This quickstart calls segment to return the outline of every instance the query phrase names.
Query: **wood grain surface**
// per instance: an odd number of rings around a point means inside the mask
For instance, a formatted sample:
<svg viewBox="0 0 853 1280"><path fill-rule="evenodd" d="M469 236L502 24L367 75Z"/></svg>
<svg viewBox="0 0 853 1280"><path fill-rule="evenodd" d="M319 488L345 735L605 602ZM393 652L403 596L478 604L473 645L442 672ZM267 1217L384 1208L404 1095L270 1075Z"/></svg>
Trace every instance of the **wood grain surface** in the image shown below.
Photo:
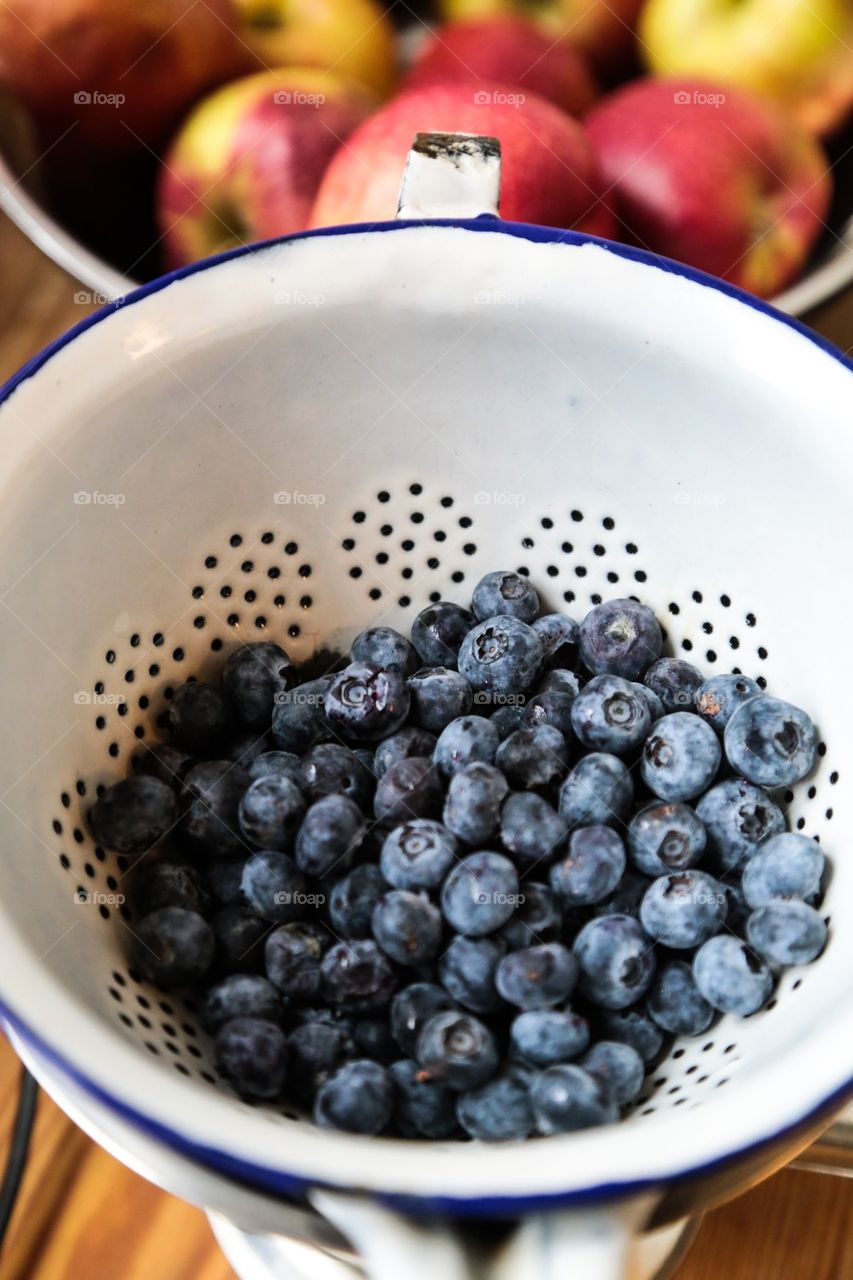
<svg viewBox="0 0 853 1280"><path fill-rule="evenodd" d="M151 1186L110 1157L81 1133L47 1097L41 1096L29 1164L0 1264L0 1280L236 1280L215 1244L203 1214ZM675 1280L853 1280L853 1180L785 1170L731 1204L708 1215ZM43 257L0 215L0 378L5 378L42 346L93 309L74 299L81 287ZM11 1048L0 1039L0 1162L4 1161L17 1100L18 1063ZM814 322L845 350L853 346L853 300L852 296L830 304Z"/></svg>

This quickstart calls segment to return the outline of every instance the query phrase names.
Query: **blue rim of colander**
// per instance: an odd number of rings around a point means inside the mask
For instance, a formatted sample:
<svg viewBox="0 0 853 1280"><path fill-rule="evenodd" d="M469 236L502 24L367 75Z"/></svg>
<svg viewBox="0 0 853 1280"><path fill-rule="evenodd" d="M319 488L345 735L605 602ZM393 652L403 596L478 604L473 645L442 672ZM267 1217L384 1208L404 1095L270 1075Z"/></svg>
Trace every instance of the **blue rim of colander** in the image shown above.
<svg viewBox="0 0 853 1280"><path fill-rule="evenodd" d="M322 228L241 246L171 271L120 296L77 323L30 359L0 387L0 405L71 342L118 311L139 302L178 281L231 261L302 240L380 232L389 233L431 227L502 234L534 243L563 244L569 247L595 246L618 257L677 276L716 291L786 326L853 374L853 360L820 335L768 303L720 279L648 251L572 231L501 220L492 214L473 219L417 219ZM700 1179L724 1170L758 1152L795 1138L840 1107L853 1092L853 1071L845 1082L780 1129L702 1164L688 1165L648 1179L628 1179L572 1190L525 1195L477 1196L419 1195L363 1190L377 1201L408 1212L439 1213L493 1218L563 1206L600 1203L643 1193L678 1179ZM314 1187L337 1185L289 1173L250 1161L195 1140L139 1111L83 1072L31 1028L7 1003L0 999L0 1021L87 1093L133 1126L184 1156L248 1187L282 1196L302 1198Z"/></svg>

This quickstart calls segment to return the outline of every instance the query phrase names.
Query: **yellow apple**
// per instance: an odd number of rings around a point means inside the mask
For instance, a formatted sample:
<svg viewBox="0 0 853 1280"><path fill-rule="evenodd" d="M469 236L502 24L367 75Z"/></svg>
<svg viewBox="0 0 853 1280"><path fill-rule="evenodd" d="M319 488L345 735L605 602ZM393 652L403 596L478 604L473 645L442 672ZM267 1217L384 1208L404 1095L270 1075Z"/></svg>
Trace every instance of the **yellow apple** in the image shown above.
<svg viewBox="0 0 853 1280"><path fill-rule="evenodd" d="M242 37L261 63L268 68L290 65L322 67L364 85L383 97L392 91L396 78L395 32L389 17L377 0L236 0L242 23Z"/></svg>
<svg viewBox="0 0 853 1280"><path fill-rule="evenodd" d="M440 13L447 20L514 15L531 19L554 38L565 35L599 68L611 72L625 63L633 46L633 26L643 0L439 0Z"/></svg>
<svg viewBox="0 0 853 1280"><path fill-rule="evenodd" d="M639 21L640 46L651 70L658 75L695 76L752 90L786 105L809 132L826 133L841 121L853 103L853 6L846 0L704 0L647 0Z"/></svg>
<svg viewBox="0 0 853 1280"><path fill-rule="evenodd" d="M342 142L375 109L376 99L361 86L311 66L262 72L234 81L202 100L188 116L163 159L157 187L157 213L167 264L172 268L220 251L304 229L324 171Z"/></svg>

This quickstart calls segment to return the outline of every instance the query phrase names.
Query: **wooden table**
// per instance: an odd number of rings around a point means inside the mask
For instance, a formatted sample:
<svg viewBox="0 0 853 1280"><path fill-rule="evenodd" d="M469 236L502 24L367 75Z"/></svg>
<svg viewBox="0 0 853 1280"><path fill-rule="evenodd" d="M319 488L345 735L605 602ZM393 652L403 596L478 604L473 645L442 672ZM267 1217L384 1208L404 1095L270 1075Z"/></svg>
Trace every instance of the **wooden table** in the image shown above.
<svg viewBox="0 0 853 1280"><path fill-rule="evenodd" d="M147 1184L93 1144L45 1096L41 1097L29 1165L0 1266L1 1280L235 1280L214 1243L203 1214ZM677 1273L677 1280L853 1280L853 1180L786 1170L704 1220L695 1245ZM0 219L0 380L91 308L73 300L79 286L35 250L13 227ZM18 1063L10 1047L0 1040L0 1151L4 1154L15 1113ZM829 305L814 322L845 350L853 346L853 295Z"/></svg>

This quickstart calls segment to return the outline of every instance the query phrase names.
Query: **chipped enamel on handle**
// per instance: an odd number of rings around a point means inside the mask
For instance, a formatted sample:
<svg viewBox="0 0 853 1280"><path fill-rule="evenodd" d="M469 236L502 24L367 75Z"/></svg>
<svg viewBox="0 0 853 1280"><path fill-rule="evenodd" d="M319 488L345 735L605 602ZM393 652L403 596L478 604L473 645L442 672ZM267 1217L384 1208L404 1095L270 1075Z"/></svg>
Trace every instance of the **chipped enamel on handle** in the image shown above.
<svg viewBox="0 0 853 1280"><path fill-rule="evenodd" d="M492 137L455 133L418 133L408 156L399 199L397 217L403 220L430 218L470 219L485 215L497 216L500 191L501 165L500 141Z"/></svg>
<svg viewBox="0 0 853 1280"><path fill-rule="evenodd" d="M507 1280L629 1280L632 1274L630 1243L649 1217L657 1197L644 1195L613 1206L531 1215L506 1237L502 1225L499 1245L491 1247L482 1229L468 1239L458 1225L410 1219L369 1199L337 1192L315 1191L310 1197L314 1207L347 1237L361 1256L369 1280Z"/></svg>

